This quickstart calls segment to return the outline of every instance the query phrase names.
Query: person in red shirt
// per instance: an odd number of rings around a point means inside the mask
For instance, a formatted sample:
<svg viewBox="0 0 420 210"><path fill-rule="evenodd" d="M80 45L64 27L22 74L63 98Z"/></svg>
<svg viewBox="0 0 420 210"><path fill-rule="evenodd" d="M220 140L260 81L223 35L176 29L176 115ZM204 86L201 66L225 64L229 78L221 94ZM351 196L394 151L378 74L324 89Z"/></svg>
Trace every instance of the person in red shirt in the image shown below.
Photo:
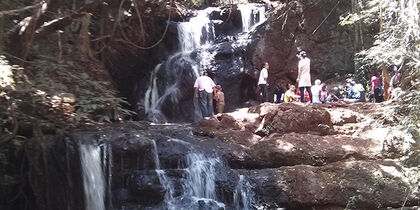
<svg viewBox="0 0 420 210"><path fill-rule="evenodd" d="M374 95L373 100L374 103L380 102L379 97L379 79L376 74L377 73L373 73L371 77L371 93Z"/></svg>

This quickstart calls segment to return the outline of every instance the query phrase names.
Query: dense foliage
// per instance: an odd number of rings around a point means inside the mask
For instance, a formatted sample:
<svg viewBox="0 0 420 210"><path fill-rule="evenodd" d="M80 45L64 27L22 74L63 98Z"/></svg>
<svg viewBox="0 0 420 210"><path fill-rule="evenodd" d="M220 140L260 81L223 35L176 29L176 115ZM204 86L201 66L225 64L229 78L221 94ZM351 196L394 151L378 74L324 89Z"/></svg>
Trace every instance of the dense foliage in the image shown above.
<svg viewBox="0 0 420 210"><path fill-rule="evenodd" d="M403 80L398 84L401 89L394 89L394 96L399 96L399 103L395 108L393 113L404 117L403 121L417 136L420 125L420 101L419 97L420 89L420 20L419 14L420 6L420 0L389 0L385 1L379 0L358 0L356 6L359 7L359 12L350 14L342 19L342 24L363 24L365 28L370 28L379 25L379 32L375 35L373 46L370 46L366 49L360 51L357 55L356 63L358 67L355 73L357 78L369 78L370 74L376 71L380 76L382 67L392 71L391 66L396 66L397 71L391 72L391 76L401 72Z"/></svg>

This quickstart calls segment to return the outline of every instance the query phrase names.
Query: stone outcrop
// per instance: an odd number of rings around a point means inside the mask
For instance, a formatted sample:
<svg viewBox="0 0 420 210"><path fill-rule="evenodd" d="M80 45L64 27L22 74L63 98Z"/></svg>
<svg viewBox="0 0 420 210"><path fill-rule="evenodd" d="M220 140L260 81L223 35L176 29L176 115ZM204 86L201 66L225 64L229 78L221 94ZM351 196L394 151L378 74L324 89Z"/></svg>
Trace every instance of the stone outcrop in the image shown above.
<svg viewBox="0 0 420 210"><path fill-rule="evenodd" d="M265 168L273 168L277 167L303 164L308 165L325 165L329 163L351 159L356 159L360 160L381 158L382 145L378 142L341 135L327 136L322 136L310 134L301 134L297 133L279 134L276 133L264 138L257 144L251 147L252 154L257 160L257 165L262 166Z"/></svg>
<svg viewBox="0 0 420 210"><path fill-rule="evenodd" d="M301 165L271 169L256 170L244 171L252 180L256 185L256 193L262 197L264 203L284 206L288 209L312 209L312 207L319 209L372 209L403 206L404 202L407 206L419 205L419 193L410 193L413 189L404 175L405 171L400 165L392 161L374 161L370 162L360 161L351 161L349 162L339 162L320 167Z"/></svg>

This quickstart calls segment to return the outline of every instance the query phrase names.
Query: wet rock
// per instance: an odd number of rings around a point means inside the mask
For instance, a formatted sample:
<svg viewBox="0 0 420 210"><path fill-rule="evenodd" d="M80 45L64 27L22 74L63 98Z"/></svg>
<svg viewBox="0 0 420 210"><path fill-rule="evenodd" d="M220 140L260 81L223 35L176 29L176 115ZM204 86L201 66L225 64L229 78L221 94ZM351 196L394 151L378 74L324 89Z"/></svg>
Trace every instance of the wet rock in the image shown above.
<svg viewBox="0 0 420 210"><path fill-rule="evenodd" d="M232 5L223 8L222 7L220 11L213 11L210 15L210 19L212 20L216 20L218 21L214 21L215 33L216 37L218 37L230 35L234 35L237 33L241 32L242 28L242 24L241 13L237 8L237 5Z"/></svg>
<svg viewBox="0 0 420 210"><path fill-rule="evenodd" d="M170 169L174 169L178 168L186 163L186 156L191 150L191 146L185 143L180 142L175 139L167 138L169 139L158 141L157 146L159 158L161 164L161 168Z"/></svg>
<svg viewBox="0 0 420 210"><path fill-rule="evenodd" d="M287 209L316 209L324 207L333 206L350 209L374 209L388 207L401 207L407 198L406 206L418 205L420 199L418 191L409 195L407 192L411 189L404 174L404 169L400 167L398 163L390 161L391 162L377 161L373 162L357 161L351 162L339 162L320 167L316 167L304 165L271 169L257 170L253 170L245 172L255 185L255 192L260 196L264 203L272 204L276 204L287 207Z"/></svg>
<svg viewBox="0 0 420 210"><path fill-rule="evenodd" d="M156 167L155 159L154 155L155 153L153 143L154 145L154 141L148 137L142 134L136 133L126 133L116 137L112 142L112 149L114 157L117 161L113 164L117 167L123 169L155 169Z"/></svg>
<svg viewBox="0 0 420 210"><path fill-rule="evenodd" d="M301 134L297 133L277 134L277 133L264 138L257 144L250 148L253 157L257 158L257 165L262 168L270 168L284 166L289 166L302 164L311 165L323 165L334 162L350 159L364 160L369 159L375 159L381 156L382 146L379 142L345 136L322 136L310 134Z"/></svg>
<svg viewBox="0 0 420 210"><path fill-rule="evenodd" d="M163 201L166 191L164 187L160 183L157 173L153 170L154 171L137 171L131 174L128 180L128 189L130 200L138 202L142 204L156 204Z"/></svg>

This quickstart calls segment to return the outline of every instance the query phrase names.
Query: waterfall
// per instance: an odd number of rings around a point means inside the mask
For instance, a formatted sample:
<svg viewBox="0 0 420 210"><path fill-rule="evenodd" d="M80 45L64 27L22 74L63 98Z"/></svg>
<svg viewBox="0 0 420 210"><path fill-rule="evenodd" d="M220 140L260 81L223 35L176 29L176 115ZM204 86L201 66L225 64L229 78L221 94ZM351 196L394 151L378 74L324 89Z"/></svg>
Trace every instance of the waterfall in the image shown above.
<svg viewBox="0 0 420 210"><path fill-rule="evenodd" d="M200 11L199 10L196 17L191 18L189 22L178 23L178 36L180 43L182 52L188 52L203 46L210 44L214 41L215 36L213 24L208 17L211 12L215 10L215 8L209 8Z"/></svg>
<svg viewBox="0 0 420 210"><path fill-rule="evenodd" d="M87 145L82 144L80 147L81 160L82 164L83 176L83 182L85 198L85 210L105 210L105 205L104 201L105 199L105 183L104 174L101 165L101 150L99 146Z"/></svg>
<svg viewBox="0 0 420 210"><path fill-rule="evenodd" d="M157 147L156 143L153 139L152 144L152 149L151 154L153 157L156 169L155 169L160 183L165 189L166 190L165 197L165 201L168 206L169 209L173 209L171 202L172 198L173 198L172 195L174 191L174 188L172 184L168 180L168 178L165 172L165 171L160 168L160 164Z"/></svg>
<svg viewBox="0 0 420 210"><path fill-rule="evenodd" d="M176 25L180 49L155 67L150 76L148 87L144 97L144 109L148 119L154 122L180 121L184 120L191 121L195 118L193 98L193 86L195 79L199 76L199 72L205 70L215 71L217 49L214 45L221 44L216 42L215 23L210 18L210 14L222 11L218 8L208 8L204 10L197 11L196 16L191 18L188 22L172 23ZM237 5L241 13L242 19L243 33L236 34L232 46L239 47L246 46L250 41L248 34L267 19L265 13L265 6L258 4ZM239 61L234 67L243 72L244 66L243 61ZM225 71L235 71L230 68ZM186 119L178 119L183 116Z"/></svg>
<svg viewBox="0 0 420 210"><path fill-rule="evenodd" d="M215 175L216 177L215 169L216 165L221 164L219 158L207 158L202 154L197 154L193 153L187 155L187 162L188 166L187 171L187 179L185 183L185 188L186 195L194 197L203 198L216 199L215 186Z"/></svg>
<svg viewBox="0 0 420 210"><path fill-rule="evenodd" d="M244 175L239 175L239 181L234 193L234 203L233 205L236 210L246 210L251 209L253 194L250 183L245 179Z"/></svg>
<svg viewBox="0 0 420 210"><path fill-rule="evenodd" d="M241 13L242 23L242 31L244 32L248 32L252 31L259 25L263 23L267 20L267 18L265 14L265 7L259 6L259 7L254 4L241 4L243 5L238 5L238 9L239 9Z"/></svg>
<svg viewBox="0 0 420 210"><path fill-rule="evenodd" d="M250 31L251 23L252 25L251 21L253 14L253 6L250 4L247 4L243 5L238 5L238 9L239 9L241 13L242 23L242 31L245 32L246 32Z"/></svg>
<svg viewBox="0 0 420 210"><path fill-rule="evenodd" d="M103 145L102 146L102 168L105 174L104 174L106 185L107 190L106 191L105 200L106 208L108 209L112 209L112 189L111 185L112 181L112 148L110 144L105 144Z"/></svg>

